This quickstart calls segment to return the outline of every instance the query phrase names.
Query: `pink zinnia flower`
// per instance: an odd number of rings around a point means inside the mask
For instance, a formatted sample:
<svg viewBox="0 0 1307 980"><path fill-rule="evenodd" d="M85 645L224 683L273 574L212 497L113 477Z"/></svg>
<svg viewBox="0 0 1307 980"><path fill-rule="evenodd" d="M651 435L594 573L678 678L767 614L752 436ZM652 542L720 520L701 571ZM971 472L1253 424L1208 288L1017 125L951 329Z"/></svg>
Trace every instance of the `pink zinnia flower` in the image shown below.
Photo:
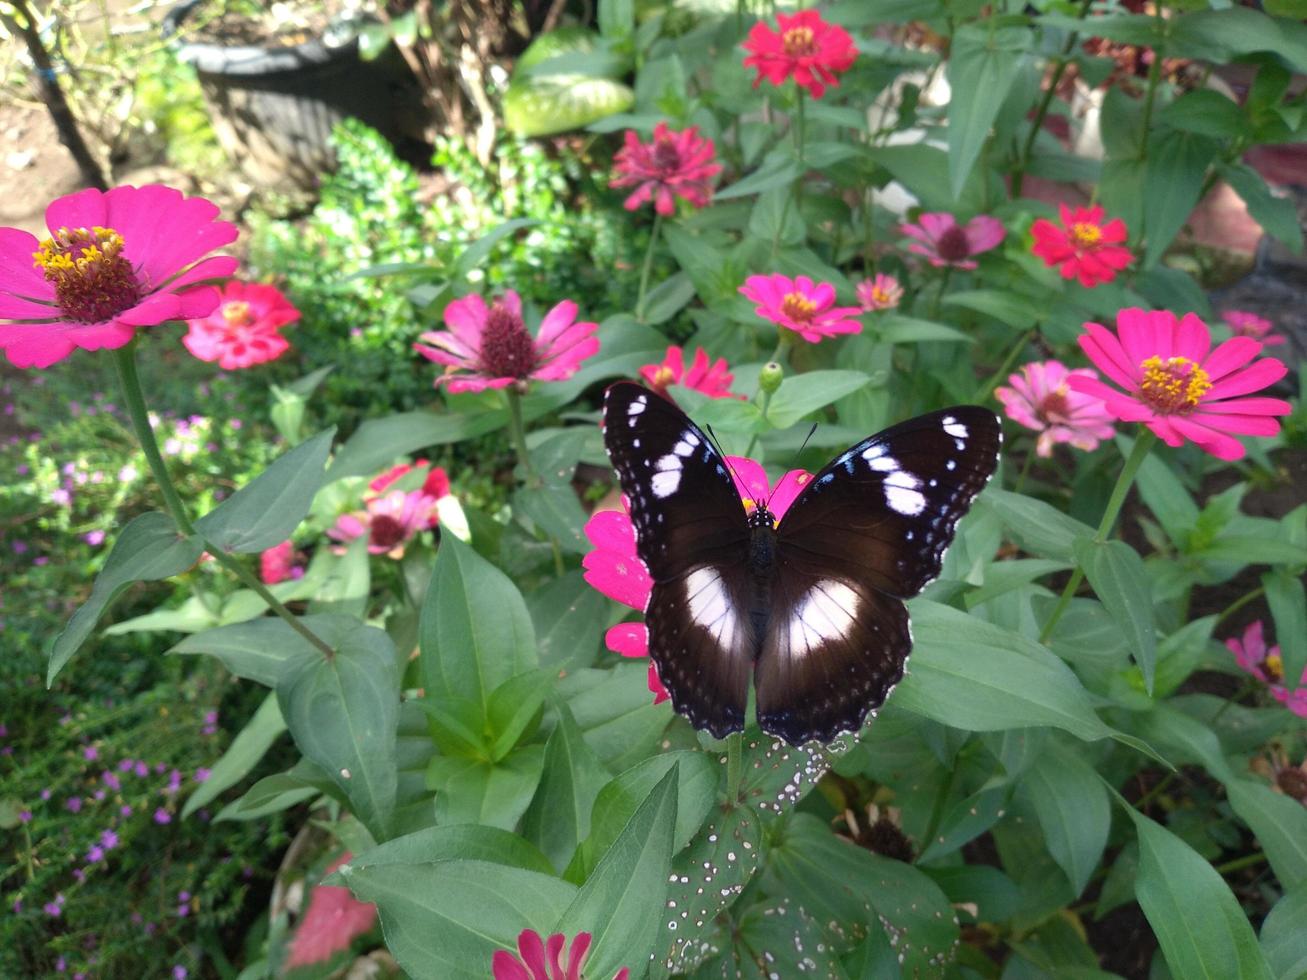
<svg viewBox="0 0 1307 980"><path fill-rule="evenodd" d="M752 28L743 46L751 53L743 61L744 67L755 67L758 73L753 85L756 89L764 79L777 87L791 77L814 98L821 98L827 86L839 87L837 75L849 69L857 58L857 51L852 38L842 27L828 23L814 10L802 10L793 15L777 14L778 29L774 30L764 23L758 22Z"/></svg>
<svg viewBox="0 0 1307 980"><path fill-rule="evenodd" d="M746 398L730 392L733 376L724 357L710 363L706 351L702 348L696 348L691 366L686 370L684 363L684 353L681 347L670 344L662 363L644 365L638 371L654 391L667 397L667 388L673 384L692 389L713 398Z"/></svg>
<svg viewBox="0 0 1307 980"><path fill-rule="evenodd" d="M589 585L613 600L643 613L647 606L654 582L637 554L635 532L624 500L622 511L596 511L583 529L594 547L583 558L584 577ZM788 471L772 490L762 465L749 458L729 456L727 461L747 512L753 511L758 501L767 502L768 508L779 522L811 476L803 470ZM611 651L627 657L648 657L648 633L644 623L623 623L608 629L604 642ZM656 704L666 700L668 696L651 662L648 683Z"/></svg>
<svg viewBox="0 0 1307 980"><path fill-rule="evenodd" d="M447 474L443 467L432 467L429 460L419 459L413 463L400 463L369 481L369 489L374 494L379 494L413 471L424 475L422 486L416 491L436 502L451 494L451 485ZM435 528L439 523L439 514L433 507L428 527ZM372 498L365 497L365 503Z"/></svg>
<svg viewBox="0 0 1307 980"><path fill-rule="evenodd" d="M965 225L959 225L952 214L941 212L928 212L920 215L917 223L906 223L900 226L900 232L916 240L907 246L909 251L926 257L931 264L937 267L953 267L966 270L976 269L977 264L971 257L997 247L1005 237L1005 229L1001 222L990 216L977 216Z"/></svg>
<svg viewBox="0 0 1307 980"><path fill-rule="evenodd" d="M188 319L188 332L182 339L183 344L198 359L208 362L216 361L223 370L241 369L274 360L290 347L279 328L299 320L301 314L278 289L272 285L248 283L232 280L224 287L221 304L205 317Z"/></svg>
<svg viewBox="0 0 1307 980"><path fill-rule="evenodd" d="M376 922L377 910L375 904L358 902L345 887L318 884L312 891L308 907L294 935L284 969L323 963L339 952L347 949L357 937L370 931ZM336 870L351 857L351 852L345 852L325 869L324 877Z"/></svg>
<svg viewBox="0 0 1307 980"><path fill-rule="evenodd" d="M1240 668L1268 685L1273 697L1298 716L1307 717L1307 668L1293 690L1285 688L1283 663L1278 645L1268 649L1265 642L1263 624L1259 619L1248 626L1241 639L1231 638L1225 641L1227 648L1233 653Z"/></svg>
<svg viewBox="0 0 1307 980"><path fill-rule="evenodd" d="M209 314L219 300L219 290L200 281L232 275L238 262L233 257L205 255L237 238L236 226L217 219L219 208L203 198L185 198L181 192L158 184L140 187L120 186L105 192L88 188L50 203L45 216L51 236L43 241L18 228L0 228L0 321L0 345L14 366L45 368L68 356L76 348L91 350L120 348L131 340L137 328Z"/></svg>
<svg viewBox="0 0 1307 980"><path fill-rule="evenodd" d="M445 366L445 372L436 379L436 386L446 382L451 393L471 392L515 386L518 391L525 391L529 380L553 381L569 379L578 369L582 361L599 351L600 342L594 335L599 326L592 322L575 322L578 306L569 299L559 303L546 314L534 339L523 322L520 296L508 289L489 308L481 296L473 294L448 304L444 316L448 330L424 333L414 348L428 359Z"/></svg>
<svg viewBox="0 0 1307 980"><path fill-rule="evenodd" d="M1069 208L1065 203L1059 205L1061 221L1060 226L1042 217L1033 223L1031 231L1035 241L1032 251L1050 267L1058 267L1063 279L1077 278L1084 287L1089 288L1112 281L1118 273L1128 267L1133 258L1131 251L1122 245L1128 238L1126 224L1119 218L1103 223L1105 212L1101 206Z"/></svg>
<svg viewBox="0 0 1307 980"><path fill-rule="evenodd" d="M609 185L615 188L635 186L636 190L627 197L623 207L633 211L649 200L653 200L657 214L668 216L675 212L675 197L679 196L697 209L709 204L712 192L711 179L722 170L722 165L713 161L715 149L712 139L699 136L697 125L679 132L670 130L664 121L655 125L652 142L641 143L637 133L628 129L624 135L625 144L613 161L618 174Z"/></svg>
<svg viewBox="0 0 1307 980"><path fill-rule="evenodd" d="M294 546L289 539L262 552L260 556L261 579L265 585L273 585L288 580L302 577L304 569L294 564Z"/></svg>
<svg viewBox="0 0 1307 980"><path fill-rule="evenodd" d="M582 980L581 970L592 940L591 933L581 932L572 939L565 967L561 961L569 940L562 934L552 934L546 942L535 930L526 929L519 934L517 943L518 957L506 950L495 951L492 961L492 980ZM622 967L614 976L612 980L628 980L630 973L629 968Z"/></svg>
<svg viewBox="0 0 1307 980"><path fill-rule="evenodd" d="M1072 390L1099 397L1118 420L1143 423L1171 447L1190 440L1220 460L1240 459L1246 451L1234 435L1272 436L1280 430L1275 416L1288 414L1292 407L1281 399L1239 397L1262 389L1284 377L1287 367L1271 357L1250 364L1261 350L1262 343L1247 337L1233 337L1212 350L1208 326L1193 313L1178 319L1172 312L1125 308L1117 314L1117 336L1098 323L1085 323L1086 333L1079 338L1080 346L1096 367L1123 389L1124 393L1098 380L1074 375L1067 380Z"/></svg>
<svg viewBox="0 0 1307 980"><path fill-rule="evenodd" d="M408 492L395 490L367 501L365 511L342 515L326 533L332 540L347 543L365 535L369 538L368 551L372 554L384 554L395 559L403 558L405 546L417 533L431 526L436 513L436 500L419 490Z"/></svg>
<svg viewBox="0 0 1307 980"><path fill-rule="evenodd" d="M898 308L905 291L893 275L878 273L872 278L861 281L856 288L857 297L864 311L878 311Z"/></svg>
<svg viewBox="0 0 1307 980"><path fill-rule="evenodd" d="M1248 337L1260 341L1266 346L1277 346L1287 343L1287 337L1271 332L1274 326L1270 320L1248 311L1228 310L1222 314L1222 318L1231 329L1234 336Z"/></svg>
<svg viewBox="0 0 1307 980"><path fill-rule="evenodd" d="M793 279L781 274L750 276L739 290L746 298L757 304L755 311L759 316L798 333L804 340L815 343L826 337L859 333L862 328L861 322L852 318L862 313L858 307L835 307L836 291L830 283L815 283L810 278L801 275Z"/></svg>
<svg viewBox="0 0 1307 980"><path fill-rule="evenodd" d="M1070 370L1056 360L1028 363L1009 377L1010 387L997 387L994 395L1002 403L1009 418L1026 427L1040 432L1035 450L1040 457L1050 457L1054 443L1068 443L1087 452L1096 449L1100 441L1114 436L1113 416L1098 397L1069 390L1068 377L1075 376L1097 378L1096 373L1086 368Z"/></svg>

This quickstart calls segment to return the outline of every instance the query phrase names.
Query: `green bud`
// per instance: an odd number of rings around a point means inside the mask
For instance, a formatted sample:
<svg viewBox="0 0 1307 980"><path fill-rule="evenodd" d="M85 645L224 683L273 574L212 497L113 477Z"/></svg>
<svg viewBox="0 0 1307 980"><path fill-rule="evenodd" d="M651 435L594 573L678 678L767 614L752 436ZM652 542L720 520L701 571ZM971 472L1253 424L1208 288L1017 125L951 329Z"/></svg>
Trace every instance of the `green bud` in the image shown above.
<svg viewBox="0 0 1307 980"><path fill-rule="evenodd" d="M784 369L781 364L774 361L764 365L759 376L759 387L766 395L773 395L781 386L784 376Z"/></svg>

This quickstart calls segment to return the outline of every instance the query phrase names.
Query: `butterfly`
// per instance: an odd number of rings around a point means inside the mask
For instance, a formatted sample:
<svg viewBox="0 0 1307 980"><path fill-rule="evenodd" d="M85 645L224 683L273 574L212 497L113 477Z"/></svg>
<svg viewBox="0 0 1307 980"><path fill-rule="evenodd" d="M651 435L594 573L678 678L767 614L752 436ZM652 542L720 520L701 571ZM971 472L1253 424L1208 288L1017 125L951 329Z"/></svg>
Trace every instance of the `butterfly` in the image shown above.
<svg viewBox="0 0 1307 980"><path fill-rule="evenodd" d="M995 414L978 406L958 406L913 418L873 435L842 452L806 483L778 523L763 500L747 510L724 457L695 423L667 398L630 381L608 387L603 408L604 443L626 499L636 537L637 553L654 582L645 612L650 654L676 711L718 739L744 728L750 679L755 689L757 722L764 731L795 745L857 731L903 677L912 639L905 601L937 577L957 524L997 467L1001 427Z"/></svg>

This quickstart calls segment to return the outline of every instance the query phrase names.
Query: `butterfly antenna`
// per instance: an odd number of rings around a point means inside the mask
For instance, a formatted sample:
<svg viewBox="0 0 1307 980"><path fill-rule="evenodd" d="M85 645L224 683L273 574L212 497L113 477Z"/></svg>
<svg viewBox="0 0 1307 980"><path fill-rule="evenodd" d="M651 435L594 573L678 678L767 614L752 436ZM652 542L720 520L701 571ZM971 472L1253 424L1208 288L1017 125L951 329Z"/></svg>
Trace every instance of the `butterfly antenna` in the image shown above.
<svg viewBox="0 0 1307 980"><path fill-rule="evenodd" d="M816 432L819 423L814 422L809 432L804 439L797 454L801 456L809 441ZM770 489L766 505L769 512L771 508L771 501L780 484L779 480L777 486Z"/></svg>

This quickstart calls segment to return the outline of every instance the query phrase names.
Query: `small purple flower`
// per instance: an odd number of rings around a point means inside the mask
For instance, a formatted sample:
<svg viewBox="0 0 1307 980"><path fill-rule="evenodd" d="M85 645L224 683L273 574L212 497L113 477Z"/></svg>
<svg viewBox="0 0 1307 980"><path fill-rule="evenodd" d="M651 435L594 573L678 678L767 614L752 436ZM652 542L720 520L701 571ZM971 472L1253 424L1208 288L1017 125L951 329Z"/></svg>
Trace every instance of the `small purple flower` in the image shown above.
<svg viewBox="0 0 1307 980"><path fill-rule="evenodd" d="M102 772L102 780L111 790L118 791L121 787L121 782L118 776L111 771L107 770Z"/></svg>
<svg viewBox="0 0 1307 980"><path fill-rule="evenodd" d="M43 906L43 910L49 917L54 918L60 917L62 912L62 895L60 894L55 901L47 903Z"/></svg>
<svg viewBox="0 0 1307 980"><path fill-rule="evenodd" d="M40 792L40 797L42 801L47 801L51 798L52 793L51 789L47 788L43 788Z"/></svg>
<svg viewBox="0 0 1307 980"><path fill-rule="evenodd" d="M174 980L187 980L188 975L188 971L183 965L174 965L172 973Z"/></svg>
<svg viewBox="0 0 1307 980"><path fill-rule="evenodd" d="M103 859L104 855L103 849L97 844L91 846L87 853L86 858L87 862L92 864L97 863Z"/></svg>
<svg viewBox="0 0 1307 980"><path fill-rule="evenodd" d="M105 532L100 529L95 529L85 534L84 539L86 543L94 547L101 545L105 538Z"/></svg>
<svg viewBox="0 0 1307 980"><path fill-rule="evenodd" d="M48 564L49 560L49 556L39 556L33 559L33 564L38 567Z"/></svg>
<svg viewBox="0 0 1307 980"><path fill-rule="evenodd" d="M86 876L85 871L83 868L78 868L73 870L72 874L75 880L80 883L84 881Z"/></svg>
<svg viewBox="0 0 1307 980"><path fill-rule="evenodd" d="M103 789L98 789L93 792L93 797L97 802L104 800L107 792Z"/></svg>
<svg viewBox="0 0 1307 980"><path fill-rule="evenodd" d="M78 813L82 809L83 803L80 797L75 796L67 798L65 805L68 810L74 814Z"/></svg>
<svg viewBox="0 0 1307 980"><path fill-rule="evenodd" d="M4 723L0 723L0 738L8 737L8 729ZM209 714L213 714L212 712ZM207 715L206 718L207 721Z"/></svg>
<svg viewBox="0 0 1307 980"><path fill-rule="evenodd" d="M139 474L139 472L135 466L129 463L121 468L118 473L118 481L124 483L128 483L136 479Z"/></svg>
<svg viewBox="0 0 1307 980"><path fill-rule="evenodd" d="M172 817L165 808L159 806L154 813L153 817L155 824L165 825L171 823Z"/></svg>
<svg viewBox="0 0 1307 980"><path fill-rule="evenodd" d="M148 764L142 761L137 761L134 765L134 771L136 776L142 778L147 777L150 771Z"/></svg>
<svg viewBox="0 0 1307 980"><path fill-rule="evenodd" d="M51 501L58 505L66 507L71 504L71 493L67 488L59 487L52 491L50 495Z"/></svg>
<svg viewBox="0 0 1307 980"><path fill-rule="evenodd" d="M97 747L93 745L86 745L83 750L83 756L86 761L97 761L99 754Z"/></svg>
<svg viewBox="0 0 1307 980"><path fill-rule="evenodd" d="M230 427L234 430L239 430L242 428L243 424L242 420L238 418L234 418L229 421Z"/></svg>
<svg viewBox="0 0 1307 980"><path fill-rule="evenodd" d="M27 464L23 463L18 465L17 471L20 476L27 476L30 472L30 468Z"/></svg>
<svg viewBox="0 0 1307 980"><path fill-rule="evenodd" d="M115 849L120 843L119 838L115 831L111 829L104 830L100 837L100 843L106 852Z"/></svg>
<svg viewBox="0 0 1307 980"><path fill-rule="evenodd" d="M134 761L130 759L124 759L119 762L117 767L119 772L125 772L130 771L133 767Z"/></svg>
<svg viewBox="0 0 1307 980"><path fill-rule="evenodd" d="M120 808L120 815L125 818L132 816L133 811L132 806L124 804Z"/></svg>
<svg viewBox="0 0 1307 980"><path fill-rule="evenodd" d="M19 821L24 824L30 823L33 818L31 811L27 810L22 810L19 814Z"/></svg>
<svg viewBox="0 0 1307 980"><path fill-rule="evenodd" d="M211 775L211 770L204 767L198 767L194 775L194 779L196 783L203 783L209 779Z"/></svg>
<svg viewBox="0 0 1307 980"><path fill-rule="evenodd" d="M157 928L155 923L151 921L152 922L146 922L143 927L143 931L146 936L153 936Z"/></svg>
<svg viewBox="0 0 1307 980"><path fill-rule="evenodd" d="M15 554L25 554L29 549L27 542L23 540L15 540L12 544L12 549Z"/></svg>
<svg viewBox="0 0 1307 980"><path fill-rule="evenodd" d="M169 767L164 763L160 762L155 764L154 769L155 773L160 774L164 772Z"/></svg>
<svg viewBox="0 0 1307 980"><path fill-rule="evenodd" d="M67 968L65 958L61 955L57 960L55 966L57 972L65 972Z"/></svg>

